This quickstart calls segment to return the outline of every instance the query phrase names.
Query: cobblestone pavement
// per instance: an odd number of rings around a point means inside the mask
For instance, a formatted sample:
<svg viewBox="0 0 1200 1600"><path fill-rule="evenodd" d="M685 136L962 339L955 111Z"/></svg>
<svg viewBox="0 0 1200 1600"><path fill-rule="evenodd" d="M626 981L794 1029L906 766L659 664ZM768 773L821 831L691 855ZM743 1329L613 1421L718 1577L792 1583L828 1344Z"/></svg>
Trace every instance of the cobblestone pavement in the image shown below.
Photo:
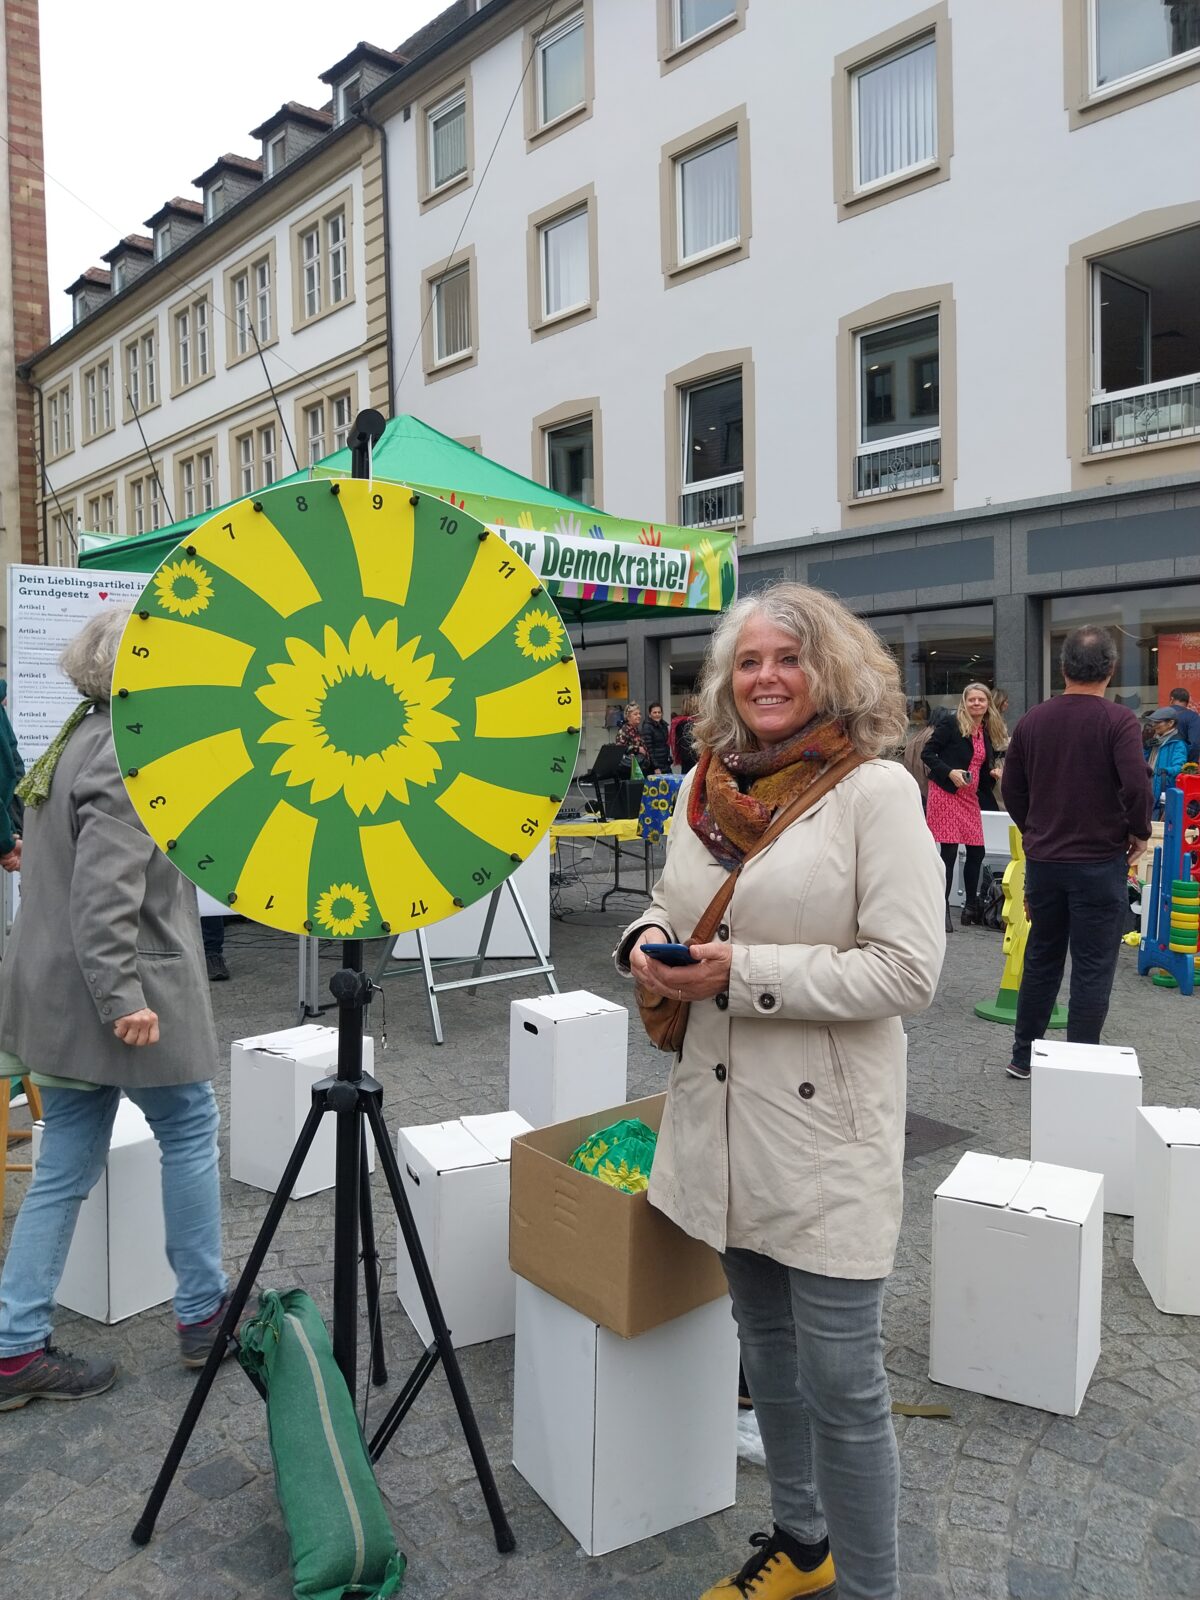
<svg viewBox="0 0 1200 1600"><path fill-rule="evenodd" d="M910 1108L971 1131L971 1140L909 1161L904 1229L883 1316L895 1398L949 1403L951 1420L897 1419L902 1465L901 1542L905 1600L1146 1600L1163 1596L1200 1597L1200 1320L1158 1314L1131 1263L1132 1223L1106 1221L1103 1354L1079 1418L1067 1419L931 1385L927 1373L931 1195L966 1147L1014 1156L1028 1153L1028 1086L1006 1079L1007 1033L972 1016L973 1001L995 990L1000 968L999 935L974 928L955 932L935 1007L910 1025ZM192 1378L178 1363L166 1307L109 1329L63 1314L58 1342L118 1358L123 1374L110 1394L71 1406L36 1404L0 1417L0 1596L35 1593L43 1600L281 1600L290 1593L286 1542L276 1504L261 1403L233 1363L222 1370L148 1548L136 1550L128 1535L180 1416ZM519 1544L515 1555L497 1554L443 1377L436 1373L379 1467L379 1478L409 1563L408 1600L517 1600L525 1596L690 1600L744 1559L748 1535L770 1522L764 1472L743 1466L737 1507L602 1559L589 1560L510 1466L512 1347L508 1340L463 1351L462 1365ZM391 1037L380 1067L389 1126L505 1108L508 1005L528 981L445 998L446 1046L435 1049L415 981L397 977L386 984ZM1132 951L1122 954L1107 1038L1138 1047L1148 1103L1197 1105L1196 1005L1136 979ZM226 942L233 981L213 989L222 1044L295 1021L295 941L236 924ZM322 1194L291 1203L261 1281L276 1287L303 1285L328 1311L332 1271L332 1198ZM560 985L625 998L607 958L620 917L579 913L552 928ZM420 1348L392 1293L392 1236L378 1172L375 1189L385 1267L384 1326L393 1379L407 1374ZM224 1180L228 1265L244 1260L266 1207L264 1194ZM642 1039L631 1027L630 1095L661 1089L666 1064ZM371 1416L379 1418L393 1388L371 1394ZM24 1179L8 1180L9 1222ZM333 945L322 957L322 983L336 964ZM578 884L565 899L583 904Z"/></svg>

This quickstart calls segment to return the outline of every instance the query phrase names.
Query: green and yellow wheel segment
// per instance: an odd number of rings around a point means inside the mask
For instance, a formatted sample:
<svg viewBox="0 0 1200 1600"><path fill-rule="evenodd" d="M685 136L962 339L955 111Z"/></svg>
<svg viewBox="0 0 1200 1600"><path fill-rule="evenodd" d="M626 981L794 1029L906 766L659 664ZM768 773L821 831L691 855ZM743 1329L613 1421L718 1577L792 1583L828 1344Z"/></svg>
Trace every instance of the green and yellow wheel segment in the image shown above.
<svg viewBox="0 0 1200 1600"><path fill-rule="evenodd" d="M251 919L280 929L340 937L373 937L426 925L491 892L529 855L556 815L577 758L581 706L578 675L564 625L533 572L498 536L453 506L394 484L322 480L272 489L214 515L173 550L149 582L124 633L114 674L112 712L115 745L131 800L150 833L186 876Z"/></svg>

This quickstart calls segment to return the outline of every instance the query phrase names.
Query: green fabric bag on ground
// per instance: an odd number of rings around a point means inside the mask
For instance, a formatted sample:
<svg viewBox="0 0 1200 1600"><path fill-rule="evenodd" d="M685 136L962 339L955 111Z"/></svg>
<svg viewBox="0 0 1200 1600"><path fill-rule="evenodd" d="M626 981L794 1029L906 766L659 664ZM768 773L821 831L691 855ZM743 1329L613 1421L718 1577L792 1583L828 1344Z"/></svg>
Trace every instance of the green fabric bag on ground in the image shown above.
<svg viewBox="0 0 1200 1600"><path fill-rule="evenodd" d="M303 1290L262 1294L257 1315L241 1327L239 1358L245 1369L266 1387L269 1436L277 1491L291 1547L294 1595L300 1600L349 1600L349 1596L383 1600L400 1590L406 1565L387 1516L345 1380L335 1362L325 1324L315 1303Z"/></svg>
<svg viewBox="0 0 1200 1600"><path fill-rule="evenodd" d="M570 1165L626 1193L640 1193L647 1189L656 1146L657 1134L639 1119L625 1119L593 1134L570 1157Z"/></svg>

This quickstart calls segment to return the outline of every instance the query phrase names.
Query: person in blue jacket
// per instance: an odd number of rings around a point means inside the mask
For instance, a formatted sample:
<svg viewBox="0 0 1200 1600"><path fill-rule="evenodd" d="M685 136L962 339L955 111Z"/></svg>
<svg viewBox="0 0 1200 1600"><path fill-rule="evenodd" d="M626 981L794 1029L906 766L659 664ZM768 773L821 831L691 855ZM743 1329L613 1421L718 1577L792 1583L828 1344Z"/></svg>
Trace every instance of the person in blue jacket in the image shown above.
<svg viewBox="0 0 1200 1600"><path fill-rule="evenodd" d="M1179 773L1190 757L1187 742L1180 735L1174 706L1157 708L1147 719L1152 740L1148 755L1152 771L1153 791L1153 817L1157 819L1163 815L1166 794L1174 785Z"/></svg>

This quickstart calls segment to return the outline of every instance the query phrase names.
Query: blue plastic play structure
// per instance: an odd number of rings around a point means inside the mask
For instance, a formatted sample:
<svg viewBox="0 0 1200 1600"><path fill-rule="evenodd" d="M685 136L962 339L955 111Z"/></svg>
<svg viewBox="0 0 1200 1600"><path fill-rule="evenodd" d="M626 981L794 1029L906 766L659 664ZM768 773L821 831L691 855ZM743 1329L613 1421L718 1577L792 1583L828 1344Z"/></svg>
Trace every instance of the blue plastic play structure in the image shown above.
<svg viewBox="0 0 1200 1600"><path fill-rule="evenodd" d="M1197 780L1182 780L1184 786L1168 789L1165 798L1163 844L1155 848L1150 888L1150 911L1146 929L1139 946L1138 961L1139 976L1161 971L1176 981L1181 995L1192 996L1194 987L1195 954L1171 949L1172 883L1177 878L1191 878L1192 856L1187 840L1189 827L1194 830L1196 819L1185 817L1185 798L1189 807L1198 804L1196 795L1188 792Z"/></svg>

